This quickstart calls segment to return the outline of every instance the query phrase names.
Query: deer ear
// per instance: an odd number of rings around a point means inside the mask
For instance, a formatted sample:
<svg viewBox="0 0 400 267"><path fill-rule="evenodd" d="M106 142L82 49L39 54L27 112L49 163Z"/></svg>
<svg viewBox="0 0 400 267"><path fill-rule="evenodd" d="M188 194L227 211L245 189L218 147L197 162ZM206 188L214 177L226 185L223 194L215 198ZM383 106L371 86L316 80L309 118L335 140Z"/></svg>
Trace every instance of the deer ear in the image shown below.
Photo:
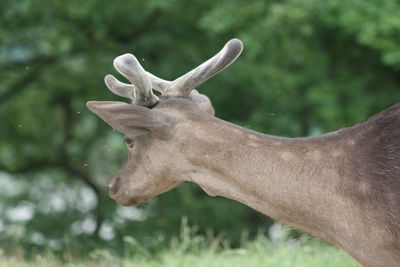
<svg viewBox="0 0 400 267"><path fill-rule="evenodd" d="M154 135L159 138L166 139L171 132L172 124L166 115L154 110L149 109L141 106L114 101L89 101L87 104L88 109L96 114L113 128L127 135L133 135L133 136L145 134L146 132Z"/></svg>

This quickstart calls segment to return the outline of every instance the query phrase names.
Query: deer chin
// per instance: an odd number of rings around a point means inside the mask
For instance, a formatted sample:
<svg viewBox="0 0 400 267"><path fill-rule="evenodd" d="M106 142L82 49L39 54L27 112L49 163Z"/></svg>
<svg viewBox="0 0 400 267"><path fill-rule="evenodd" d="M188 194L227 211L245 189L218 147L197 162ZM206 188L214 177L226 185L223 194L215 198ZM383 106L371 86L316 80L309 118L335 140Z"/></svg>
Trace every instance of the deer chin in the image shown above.
<svg viewBox="0 0 400 267"><path fill-rule="evenodd" d="M113 198L119 205L124 206L135 206L143 202L145 200L138 199L136 198L122 197L120 198Z"/></svg>
<svg viewBox="0 0 400 267"><path fill-rule="evenodd" d="M118 176L116 176L109 185L109 194L110 198L114 199L117 203L123 206L135 206L139 204L144 201L143 199L136 197L129 196L128 192L124 191L123 189L123 185L121 185L121 178Z"/></svg>
<svg viewBox="0 0 400 267"><path fill-rule="evenodd" d="M146 198L128 196L122 192L113 192L111 189L109 192L109 196L116 201L119 205L126 206L135 206L147 200Z"/></svg>

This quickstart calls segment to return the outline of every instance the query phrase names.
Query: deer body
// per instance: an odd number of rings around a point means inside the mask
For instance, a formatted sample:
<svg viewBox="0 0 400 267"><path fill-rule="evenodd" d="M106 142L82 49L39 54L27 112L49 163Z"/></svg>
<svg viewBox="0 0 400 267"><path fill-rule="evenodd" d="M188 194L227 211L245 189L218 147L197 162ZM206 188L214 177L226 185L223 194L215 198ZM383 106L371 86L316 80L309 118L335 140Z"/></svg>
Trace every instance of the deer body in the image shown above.
<svg viewBox="0 0 400 267"><path fill-rule="evenodd" d="M318 137L300 138L291 139L265 135L242 128L211 117L203 120L199 124L187 123L185 136L190 136L193 140L190 146L184 148L191 163L194 167L192 172L182 179L195 182L210 195L222 196L241 202L266 215L304 231L323 238L341 247L367 266L400 266L399 250L400 218L398 211L400 202L399 187L400 180L393 184L394 189L370 180L369 176L363 176L362 172L373 166L368 162L360 162L356 155L363 151L363 138L370 133L369 122ZM386 116L396 116L397 111L399 118L394 122L400 124L400 105L392 111L386 112L380 120L387 120ZM395 213L394 222L385 222L384 218L390 216L390 211ZM400 167L400 154L396 153L397 163ZM393 168L396 173L400 178L400 170ZM400 139L400 130L394 134ZM361 165L366 168L355 170ZM392 252L385 252L391 246ZM364 201L375 203L360 203Z"/></svg>
<svg viewBox="0 0 400 267"><path fill-rule="evenodd" d="M230 64L241 51L241 44L235 40L226 46L224 51L188 74L172 82L166 81L145 72L128 58L114 64L119 71L136 85L135 105L118 102L89 102L88 107L116 129L124 133L128 139L130 156L126 164L110 185L110 195L122 205L135 205L153 196L170 190L187 180L196 183L211 196L223 196L243 203L275 219L325 239L342 248L366 266L400 266L400 215L398 210L400 202L400 106L395 106L355 126L317 137L299 138L284 138L261 134L214 117L212 106L208 99L192 88ZM128 86L108 77L106 83L111 90L122 96L131 96ZM159 98L147 91L140 93L150 82L152 88L161 90L164 94ZM127 66L131 66L137 76L127 75Z"/></svg>

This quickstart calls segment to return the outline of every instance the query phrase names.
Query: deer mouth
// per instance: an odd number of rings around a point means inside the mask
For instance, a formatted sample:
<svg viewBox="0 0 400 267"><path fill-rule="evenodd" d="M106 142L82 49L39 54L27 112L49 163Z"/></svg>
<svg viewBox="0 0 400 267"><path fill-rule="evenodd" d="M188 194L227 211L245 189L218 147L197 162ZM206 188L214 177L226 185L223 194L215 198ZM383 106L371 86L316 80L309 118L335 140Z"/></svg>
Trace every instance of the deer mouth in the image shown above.
<svg viewBox="0 0 400 267"><path fill-rule="evenodd" d="M126 206L135 206L141 203L140 201L135 198L116 198L118 199L114 199L119 205Z"/></svg>
<svg viewBox="0 0 400 267"><path fill-rule="evenodd" d="M123 187L120 182L121 178L118 176L116 176L109 185L109 194L110 198L114 199L119 205L126 206L135 206L146 200L140 198L127 196L126 192L124 192Z"/></svg>
<svg viewBox="0 0 400 267"><path fill-rule="evenodd" d="M137 198L132 197L128 197L122 193L123 194L113 191L110 188L109 194L110 198L114 199L119 205L126 206L135 206L141 203L143 201L141 201Z"/></svg>

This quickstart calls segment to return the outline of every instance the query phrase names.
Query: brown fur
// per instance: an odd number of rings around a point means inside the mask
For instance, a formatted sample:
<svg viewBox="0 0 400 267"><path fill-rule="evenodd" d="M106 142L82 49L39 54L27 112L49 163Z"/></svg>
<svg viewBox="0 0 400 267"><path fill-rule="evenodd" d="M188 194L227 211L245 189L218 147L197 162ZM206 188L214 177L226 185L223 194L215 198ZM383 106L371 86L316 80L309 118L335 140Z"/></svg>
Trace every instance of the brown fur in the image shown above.
<svg viewBox="0 0 400 267"><path fill-rule="evenodd" d="M348 139L353 139L355 144L344 148L348 154L348 162L345 166L344 175L345 178L340 189L342 194L352 201L357 208L361 209L364 219L368 227L381 229L384 240L379 249L397 252L397 258L399 266L400 264L400 257L398 254L400 250L400 135L400 105L396 105L372 117L366 121L343 131Z"/></svg>

